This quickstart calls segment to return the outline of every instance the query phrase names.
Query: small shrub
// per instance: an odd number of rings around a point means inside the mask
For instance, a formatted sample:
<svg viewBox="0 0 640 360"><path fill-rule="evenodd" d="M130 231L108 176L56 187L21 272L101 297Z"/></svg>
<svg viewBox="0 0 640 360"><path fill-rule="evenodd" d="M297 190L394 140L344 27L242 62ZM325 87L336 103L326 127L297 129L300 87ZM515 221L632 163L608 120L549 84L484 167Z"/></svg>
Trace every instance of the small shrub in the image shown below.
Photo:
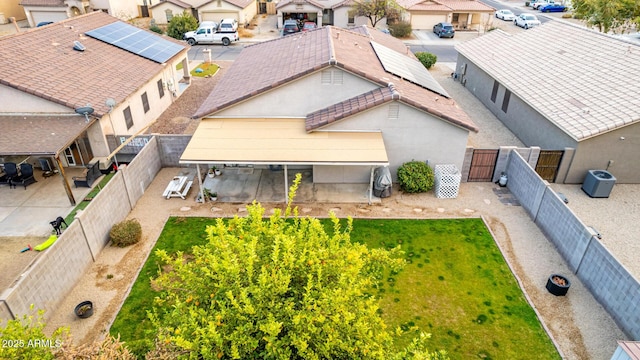
<svg viewBox="0 0 640 360"><path fill-rule="evenodd" d="M398 170L398 176L399 184L402 190L408 193L420 193L429 191L434 185L434 174L432 169L425 162L417 161L411 161L400 166Z"/></svg>
<svg viewBox="0 0 640 360"><path fill-rule="evenodd" d="M162 29L158 26L154 24L150 26L149 30L159 34L163 34L164 33Z"/></svg>
<svg viewBox="0 0 640 360"><path fill-rule="evenodd" d="M568 13L564 13L563 15L562 13L562 18L566 19L568 18L572 18L573 16L572 14Z"/></svg>
<svg viewBox="0 0 640 360"><path fill-rule="evenodd" d="M411 24L408 22L403 21L399 21L399 22L393 24L389 24L388 27L391 33L391 35L397 38L402 38L406 37L410 35L412 30Z"/></svg>
<svg viewBox="0 0 640 360"><path fill-rule="evenodd" d="M120 247L125 247L136 243L140 241L142 233L141 226L137 219L129 219L116 224L112 228L109 234L113 245Z"/></svg>
<svg viewBox="0 0 640 360"><path fill-rule="evenodd" d="M418 59L425 67L425 68L430 69L437 61L437 56L431 53L425 52L417 52L415 54Z"/></svg>

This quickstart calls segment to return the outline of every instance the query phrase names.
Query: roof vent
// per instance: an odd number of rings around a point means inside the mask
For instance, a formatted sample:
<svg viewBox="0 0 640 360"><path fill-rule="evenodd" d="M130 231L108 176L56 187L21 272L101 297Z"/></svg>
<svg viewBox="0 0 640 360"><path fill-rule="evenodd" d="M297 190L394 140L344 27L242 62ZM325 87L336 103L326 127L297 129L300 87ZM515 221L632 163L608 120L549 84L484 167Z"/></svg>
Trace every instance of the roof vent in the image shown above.
<svg viewBox="0 0 640 360"><path fill-rule="evenodd" d="M74 44L73 49L77 51L84 52L86 48L85 47L85 46L78 41L74 41Z"/></svg>

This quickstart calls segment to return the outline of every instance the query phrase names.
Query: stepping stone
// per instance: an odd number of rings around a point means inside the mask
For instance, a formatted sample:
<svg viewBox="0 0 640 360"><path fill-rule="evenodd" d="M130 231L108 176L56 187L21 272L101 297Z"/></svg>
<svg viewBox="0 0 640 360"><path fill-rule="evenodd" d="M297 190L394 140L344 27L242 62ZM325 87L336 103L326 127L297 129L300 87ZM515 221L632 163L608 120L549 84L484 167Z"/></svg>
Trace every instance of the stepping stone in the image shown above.
<svg viewBox="0 0 640 360"><path fill-rule="evenodd" d="M413 211L419 213L423 211L423 209L419 208L414 208Z"/></svg>
<svg viewBox="0 0 640 360"><path fill-rule="evenodd" d="M212 207L211 210L213 212L218 212L222 211L222 209L217 207Z"/></svg>
<svg viewBox="0 0 640 360"><path fill-rule="evenodd" d="M484 199L484 203L488 205L492 203L491 202L489 199Z"/></svg>
<svg viewBox="0 0 640 360"><path fill-rule="evenodd" d="M385 208L381 211L388 213L392 211L392 209L390 208Z"/></svg>
<svg viewBox="0 0 640 360"><path fill-rule="evenodd" d="M312 211L314 209L308 208L302 208L302 210L300 210L304 213L307 213Z"/></svg>
<svg viewBox="0 0 640 360"><path fill-rule="evenodd" d="M445 209L443 208L437 208L437 212L442 213L446 212L445 211Z"/></svg>
<svg viewBox="0 0 640 360"><path fill-rule="evenodd" d="M341 208L330 208L329 211L337 212L341 211Z"/></svg>
<svg viewBox="0 0 640 360"><path fill-rule="evenodd" d="M182 207L181 206L180 211L184 212L192 210L191 209L191 207L184 206L186 207Z"/></svg>
<svg viewBox="0 0 640 360"><path fill-rule="evenodd" d="M475 212L475 210L469 209L464 209L464 212L467 213L471 213Z"/></svg>
<svg viewBox="0 0 640 360"><path fill-rule="evenodd" d="M358 208L357 210L358 212L367 213L371 211L368 209Z"/></svg>

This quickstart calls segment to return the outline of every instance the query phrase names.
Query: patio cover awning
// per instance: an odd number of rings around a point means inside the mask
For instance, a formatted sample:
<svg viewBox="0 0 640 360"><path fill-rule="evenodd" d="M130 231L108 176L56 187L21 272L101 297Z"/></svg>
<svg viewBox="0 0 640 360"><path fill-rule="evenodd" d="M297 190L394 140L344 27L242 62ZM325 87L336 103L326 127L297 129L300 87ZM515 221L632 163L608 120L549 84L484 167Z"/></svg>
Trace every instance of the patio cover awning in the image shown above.
<svg viewBox="0 0 640 360"><path fill-rule="evenodd" d="M54 156L60 153L67 147L89 127L93 120L88 123L83 115L47 115L39 116L11 115L9 116L0 116L0 155L49 155Z"/></svg>
<svg viewBox="0 0 640 360"><path fill-rule="evenodd" d="M203 118L180 159L181 164L231 163L238 164L303 165L358 165L381 166L388 165L388 159L381 132L367 131L317 131L309 133L305 132L305 118L282 118L272 119L261 118L249 119Z"/></svg>

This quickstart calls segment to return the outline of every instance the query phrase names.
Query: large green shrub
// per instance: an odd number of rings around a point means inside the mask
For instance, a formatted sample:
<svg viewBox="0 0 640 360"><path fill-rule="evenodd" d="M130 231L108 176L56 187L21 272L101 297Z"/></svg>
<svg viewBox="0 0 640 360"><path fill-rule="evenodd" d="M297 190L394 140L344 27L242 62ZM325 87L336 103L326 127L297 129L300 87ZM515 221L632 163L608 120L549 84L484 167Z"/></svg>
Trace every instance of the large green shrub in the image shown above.
<svg viewBox="0 0 640 360"><path fill-rule="evenodd" d="M388 25L391 35L397 38L403 38L408 36L411 34L412 30L411 24L409 22L401 21L396 22L398 23L390 24Z"/></svg>
<svg viewBox="0 0 640 360"><path fill-rule="evenodd" d="M184 33L197 29L198 25L198 21L191 15L187 13L182 14L174 16L171 20L168 25L167 31L167 35L173 38L177 39L182 40Z"/></svg>
<svg viewBox="0 0 640 360"><path fill-rule="evenodd" d="M418 52L414 54L418 59L425 67L425 68L430 69L437 61L437 56L431 53L427 52Z"/></svg>
<svg viewBox="0 0 640 360"><path fill-rule="evenodd" d="M432 168L424 162L418 161L411 161L400 166L398 170L398 176L399 184L402 190L408 193L418 193L430 191L434 185L434 174Z"/></svg>
<svg viewBox="0 0 640 360"><path fill-rule="evenodd" d="M125 247L136 243L140 241L142 235L142 231L141 226L137 219L129 219L116 224L112 228L109 234L113 245L120 247Z"/></svg>

